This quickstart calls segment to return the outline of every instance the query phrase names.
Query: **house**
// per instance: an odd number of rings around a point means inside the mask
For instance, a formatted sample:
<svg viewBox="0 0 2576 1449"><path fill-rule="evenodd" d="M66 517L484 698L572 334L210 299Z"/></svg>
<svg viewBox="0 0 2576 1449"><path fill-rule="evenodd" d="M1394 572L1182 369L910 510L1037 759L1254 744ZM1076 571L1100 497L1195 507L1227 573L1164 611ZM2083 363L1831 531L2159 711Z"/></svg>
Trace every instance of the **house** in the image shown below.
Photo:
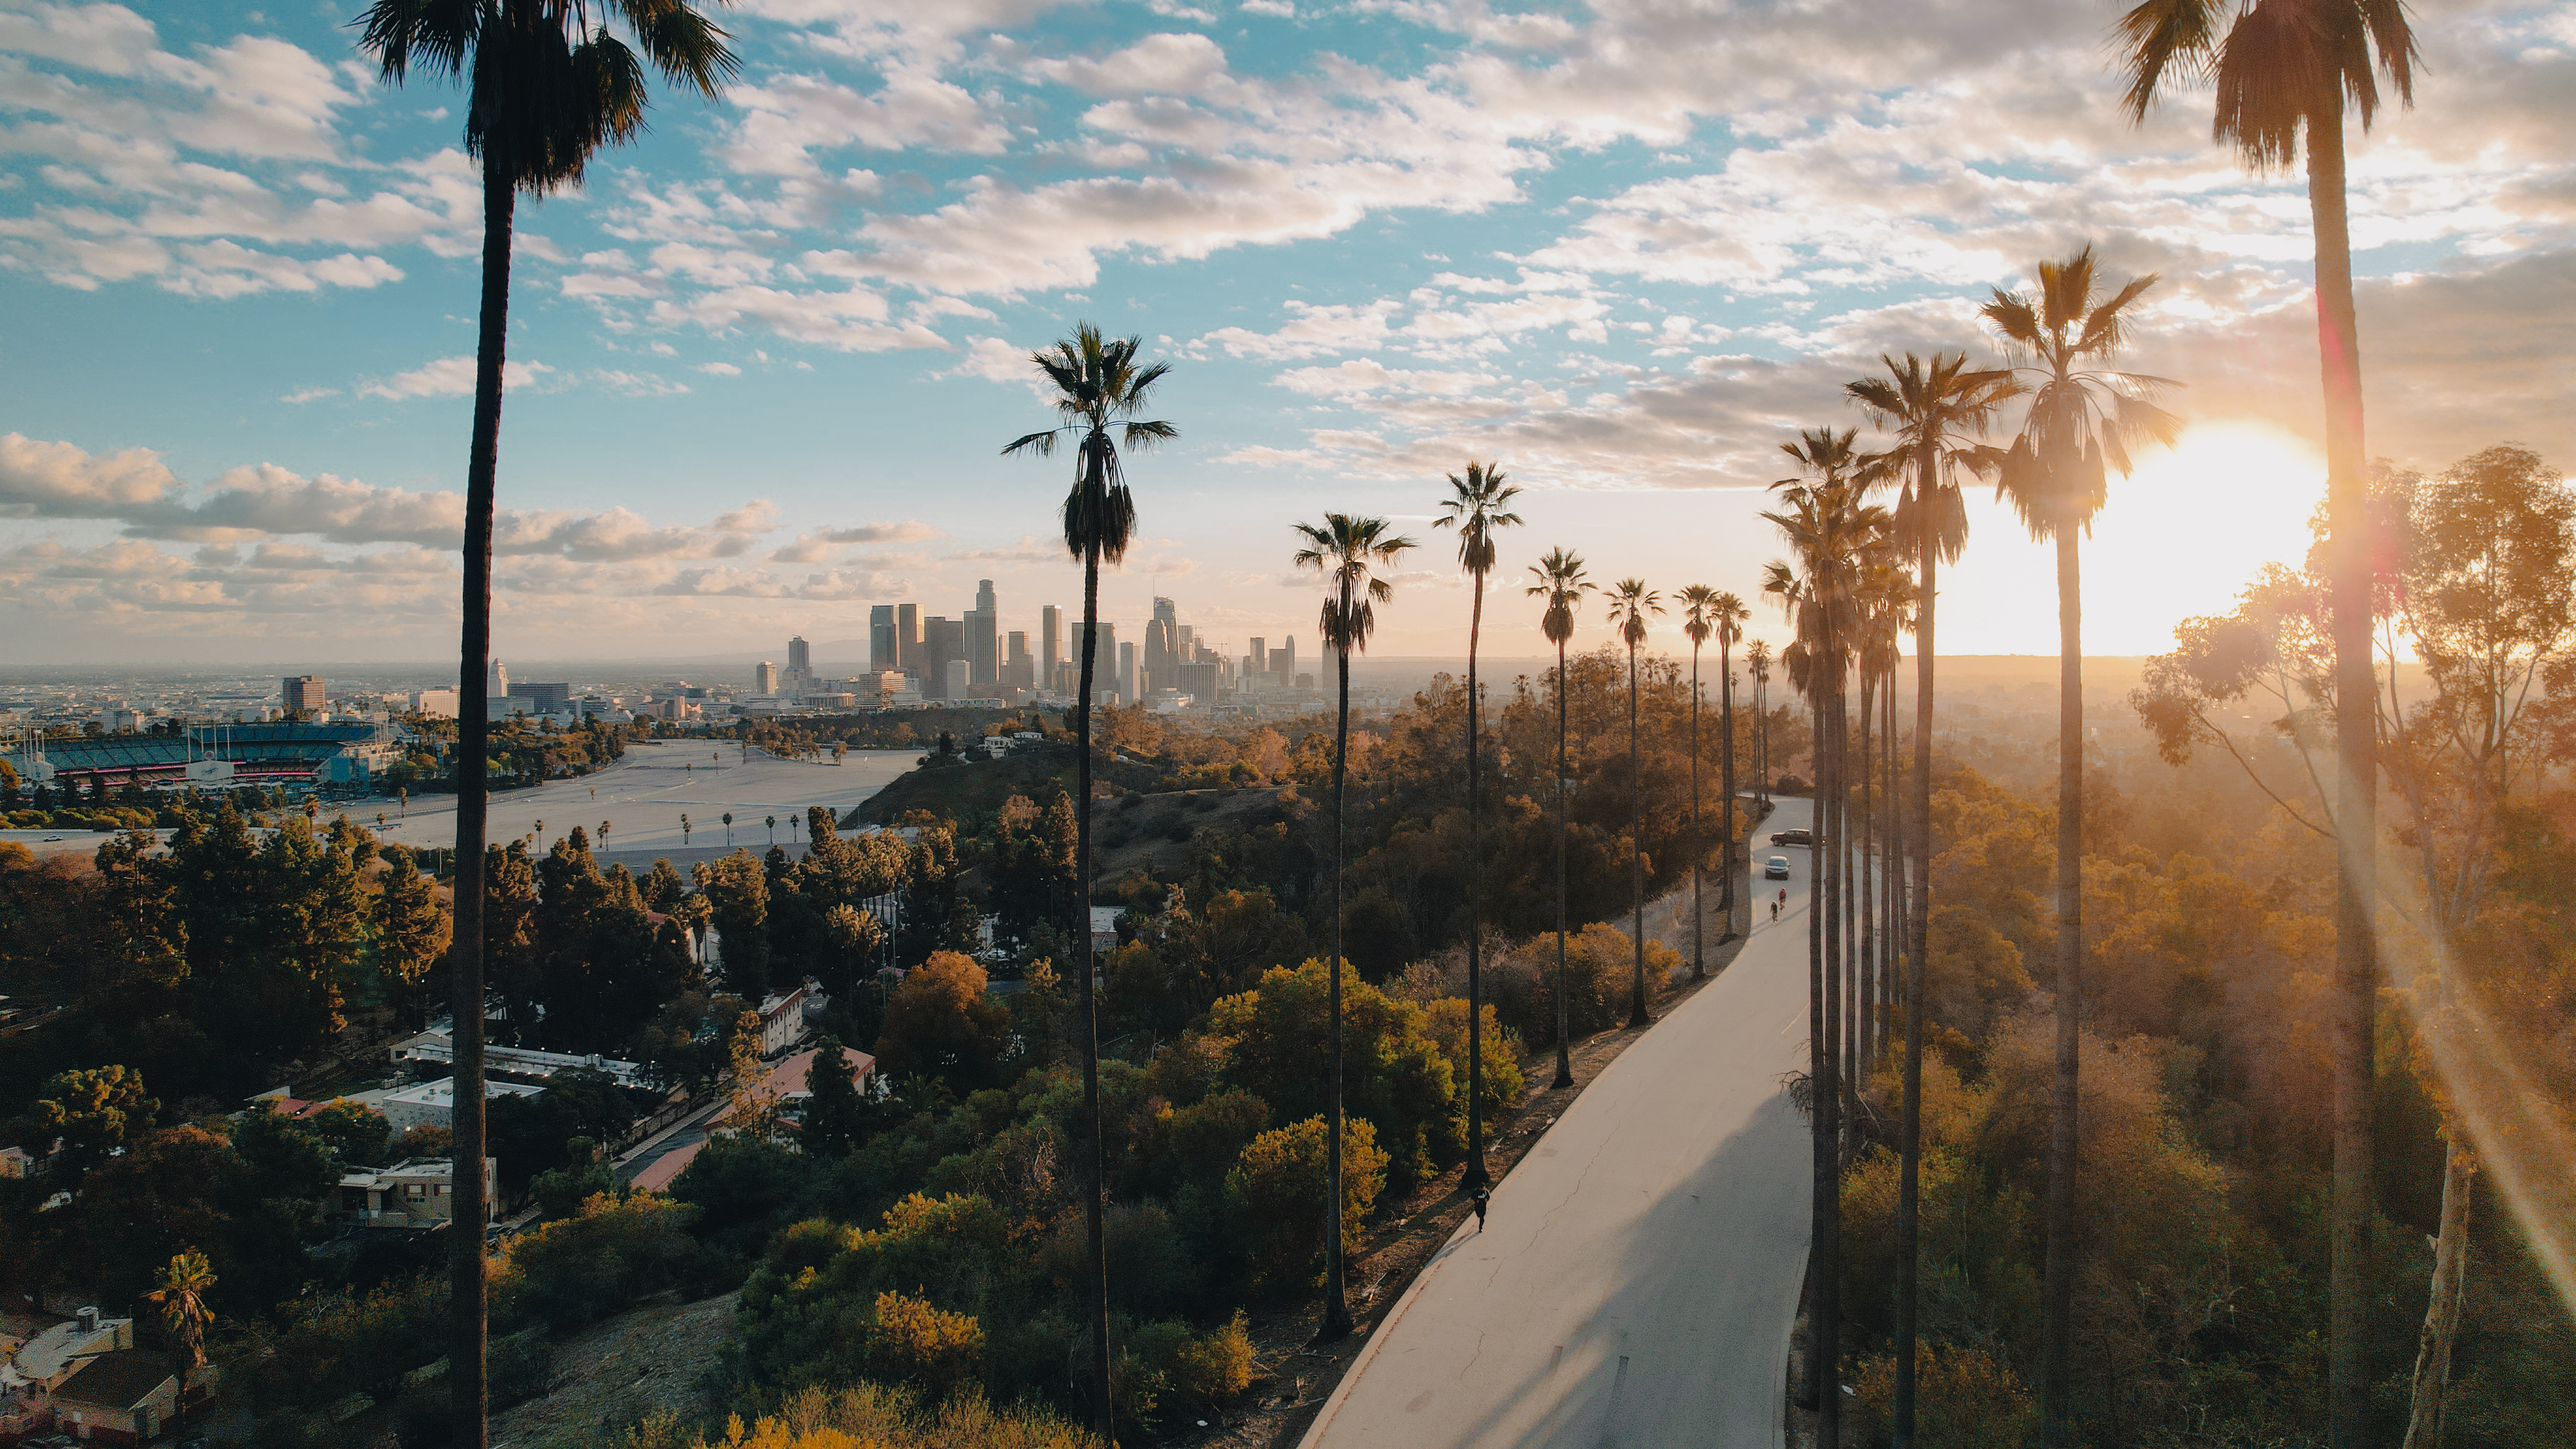
<svg viewBox="0 0 2576 1449"><path fill-rule="evenodd" d="M810 1073L817 1050L808 1049L790 1056L776 1064L769 1073L765 1085L769 1094L786 1105L795 1106L810 1098ZM873 1072L874 1059L872 1055L853 1048L843 1047L843 1055L855 1083L864 1090Z"/></svg>
<svg viewBox="0 0 2576 1449"><path fill-rule="evenodd" d="M48 1396L58 1430L84 1441L113 1444L144 1444L158 1436L177 1414L180 1396L177 1359L167 1354L122 1348L93 1359ZM188 1395L192 1403L201 1404L212 1397L216 1373L211 1364L189 1374Z"/></svg>
<svg viewBox="0 0 2576 1449"><path fill-rule="evenodd" d="M791 991L766 997L759 1007L761 1053L764 1058L777 1056L803 1037L805 1031L804 1006L809 988L801 984Z"/></svg>
<svg viewBox="0 0 2576 1449"><path fill-rule="evenodd" d="M454 1082L452 1077L421 1084L388 1094L379 1100L378 1107L392 1132L401 1133L417 1127L452 1127ZM484 1085L487 1102L506 1096L535 1096L545 1091L544 1087L487 1080Z"/></svg>
<svg viewBox="0 0 2576 1449"><path fill-rule="evenodd" d="M1094 905L1089 907L1091 943L1094 953L1103 954L1115 951L1119 944L1116 923L1122 907L1106 907Z"/></svg>
<svg viewBox="0 0 2576 1449"><path fill-rule="evenodd" d="M20 1146L0 1147L0 1179L23 1179L33 1172L35 1159Z"/></svg>
<svg viewBox="0 0 2576 1449"><path fill-rule="evenodd" d="M413 1158L385 1168L344 1174L339 1181L340 1210L345 1219L367 1228L428 1229L453 1220L452 1163L449 1159ZM484 1202L486 1221L493 1219L497 1205L497 1159L484 1158Z"/></svg>
<svg viewBox="0 0 2576 1449"><path fill-rule="evenodd" d="M102 1318L95 1307L81 1307L72 1319L55 1324L29 1338L17 1351L10 1364L14 1377L40 1396L49 1394L97 1356L135 1346L132 1318Z"/></svg>

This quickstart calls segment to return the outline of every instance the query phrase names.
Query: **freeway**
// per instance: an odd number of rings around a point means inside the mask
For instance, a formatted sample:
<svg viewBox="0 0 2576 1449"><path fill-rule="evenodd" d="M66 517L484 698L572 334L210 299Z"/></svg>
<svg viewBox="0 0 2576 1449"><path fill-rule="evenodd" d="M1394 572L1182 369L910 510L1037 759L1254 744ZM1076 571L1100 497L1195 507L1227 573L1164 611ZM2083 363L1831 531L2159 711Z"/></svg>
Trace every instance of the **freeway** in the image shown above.
<svg viewBox="0 0 2576 1449"><path fill-rule="evenodd" d="M1482 1232L1470 1217L1418 1275L1321 1409L1302 1442L1305 1449L1441 1449L1445 1446L1705 1446L1709 1449L1779 1449L1785 1363L1808 1248L1810 1157L1806 1127L1781 1090L1782 1073L1804 1069L1809 851L1768 846L1769 832L1810 824L1811 802L1782 797L1751 852L1755 932L1728 969L1637 1040L1581 1094L1494 1192ZM1773 924L1767 902L1785 883L1761 880L1762 862L1776 853L1790 858L1789 900Z"/></svg>

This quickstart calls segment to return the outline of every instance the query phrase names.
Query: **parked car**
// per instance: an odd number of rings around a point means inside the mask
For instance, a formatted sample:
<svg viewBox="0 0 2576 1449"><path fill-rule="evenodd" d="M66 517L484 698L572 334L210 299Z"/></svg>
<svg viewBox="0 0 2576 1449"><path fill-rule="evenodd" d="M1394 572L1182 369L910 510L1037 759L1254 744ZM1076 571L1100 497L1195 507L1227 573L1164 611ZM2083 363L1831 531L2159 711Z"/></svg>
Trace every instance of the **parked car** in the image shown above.
<svg viewBox="0 0 2576 1449"><path fill-rule="evenodd" d="M1793 828L1773 833L1770 838L1773 845L1811 847L1813 843L1812 830L1805 828Z"/></svg>
<svg viewBox="0 0 2576 1449"><path fill-rule="evenodd" d="M1765 868L1765 879L1786 880L1791 875L1788 857L1781 855L1776 855L1769 858Z"/></svg>

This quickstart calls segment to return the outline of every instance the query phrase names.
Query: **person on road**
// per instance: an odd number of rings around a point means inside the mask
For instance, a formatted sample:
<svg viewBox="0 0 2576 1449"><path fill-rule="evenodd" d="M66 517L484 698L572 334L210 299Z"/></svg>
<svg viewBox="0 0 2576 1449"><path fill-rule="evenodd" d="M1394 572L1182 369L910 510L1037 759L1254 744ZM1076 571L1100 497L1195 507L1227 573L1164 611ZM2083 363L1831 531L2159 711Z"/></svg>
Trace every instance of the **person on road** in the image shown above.
<svg viewBox="0 0 2576 1449"><path fill-rule="evenodd" d="M1480 1186L1471 1196L1471 1203L1479 1225L1479 1232L1483 1231L1490 1197L1489 1190Z"/></svg>

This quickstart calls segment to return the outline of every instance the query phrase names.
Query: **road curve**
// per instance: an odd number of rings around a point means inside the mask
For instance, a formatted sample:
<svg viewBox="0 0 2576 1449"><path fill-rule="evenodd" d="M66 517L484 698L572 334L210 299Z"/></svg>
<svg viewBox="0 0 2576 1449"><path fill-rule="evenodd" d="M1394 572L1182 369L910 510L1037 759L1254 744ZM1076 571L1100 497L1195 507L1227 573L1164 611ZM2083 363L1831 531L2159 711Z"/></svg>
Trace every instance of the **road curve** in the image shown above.
<svg viewBox="0 0 2576 1449"><path fill-rule="evenodd" d="M1781 1074L1805 1068L1808 851L1760 846L1751 851L1756 930L1730 967L1626 1049L1577 1099L1495 1190L1484 1230L1470 1218L1432 1258L1373 1335L1304 1435L1302 1449L1500 1449L1506 1446L1780 1448L1782 1377L1809 1242L1809 1148L1805 1126L1781 1091ZM1760 864L1774 853L1790 858L1789 900L1773 924ZM1810 802L1783 798L1758 835L1810 823Z"/></svg>

